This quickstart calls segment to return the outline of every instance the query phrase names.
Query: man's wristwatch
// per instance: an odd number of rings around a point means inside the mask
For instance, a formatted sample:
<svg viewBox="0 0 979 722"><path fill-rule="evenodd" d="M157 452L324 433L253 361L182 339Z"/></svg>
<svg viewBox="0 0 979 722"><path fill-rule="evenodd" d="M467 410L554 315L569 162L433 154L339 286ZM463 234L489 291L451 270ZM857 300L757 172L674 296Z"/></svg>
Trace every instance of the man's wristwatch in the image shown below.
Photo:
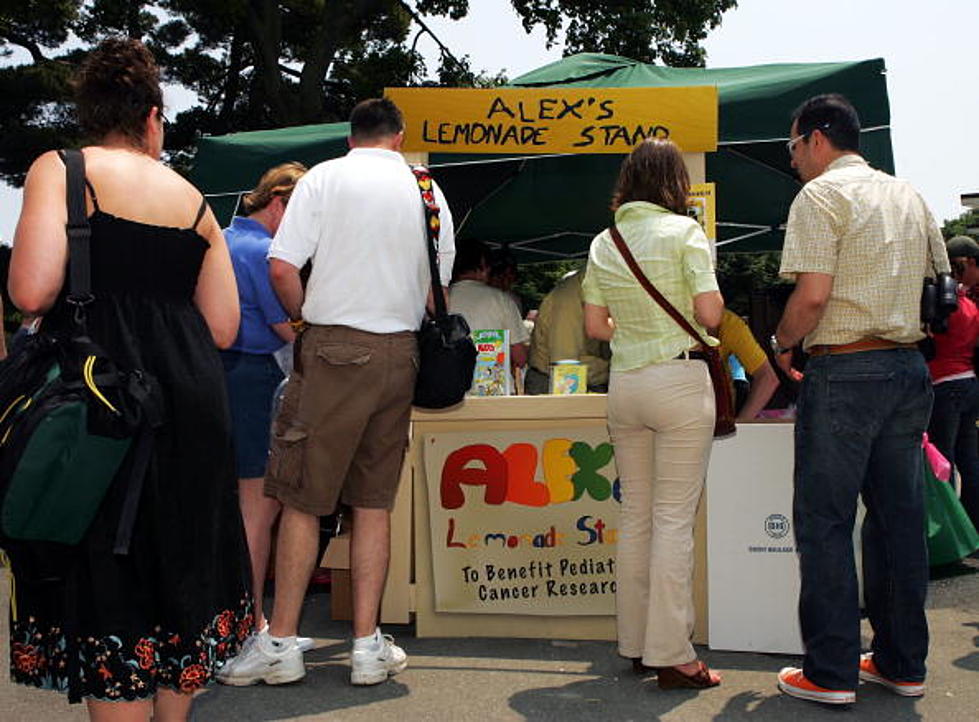
<svg viewBox="0 0 979 722"><path fill-rule="evenodd" d="M775 356L780 356L791 351L793 347L783 347L779 344L776 334L771 334L769 341L771 350Z"/></svg>

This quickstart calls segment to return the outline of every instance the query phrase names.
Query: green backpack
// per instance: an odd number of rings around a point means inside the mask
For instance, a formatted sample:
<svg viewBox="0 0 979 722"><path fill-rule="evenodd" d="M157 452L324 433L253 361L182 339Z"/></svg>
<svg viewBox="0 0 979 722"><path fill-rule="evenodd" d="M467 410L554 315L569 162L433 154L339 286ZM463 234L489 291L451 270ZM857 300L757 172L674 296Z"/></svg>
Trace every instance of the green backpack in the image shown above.
<svg viewBox="0 0 979 722"><path fill-rule="evenodd" d="M68 183L69 293L66 300L75 307L73 328L58 336L42 330L28 338L20 350L0 368L0 544L14 552L20 542L52 542L75 545L83 538L113 482L127 484L116 536L115 553L127 553L156 428L162 423L160 395L156 382L144 371L119 369L85 332L85 307L94 300L90 290L89 245L90 231L85 213L83 155L78 151L61 152L66 164Z"/></svg>

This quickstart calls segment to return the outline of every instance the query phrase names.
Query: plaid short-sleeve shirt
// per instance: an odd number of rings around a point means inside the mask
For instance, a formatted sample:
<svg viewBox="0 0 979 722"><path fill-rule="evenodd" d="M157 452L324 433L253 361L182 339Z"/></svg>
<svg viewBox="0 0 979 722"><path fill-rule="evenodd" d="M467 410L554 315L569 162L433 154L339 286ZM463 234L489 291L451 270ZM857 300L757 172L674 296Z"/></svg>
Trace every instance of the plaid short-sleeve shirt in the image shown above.
<svg viewBox="0 0 979 722"><path fill-rule="evenodd" d="M782 254L780 274L793 281L798 273L816 272L834 276L829 302L817 327L806 338L803 346L850 343L866 337L875 337L909 344L921 339L920 301L923 278L935 270L947 272L949 267L939 228L921 197L907 182L871 168L861 156L848 153L829 164L823 173L805 185L791 205Z"/></svg>
<svg viewBox="0 0 979 722"><path fill-rule="evenodd" d="M586 303L607 307L616 327L610 344L612 352L611 367L612 371L625 371L672 359L696 343L647 293L635 278L606 230L592 241L583 288L583 297ZM695 320L693 312L693 297L700 293L718 290L709 242L699 224L694 220L648 202L634 201L622 205L615 213L616 225L644 273L662 294L701 334L710 345L718 344Z"/></svg>

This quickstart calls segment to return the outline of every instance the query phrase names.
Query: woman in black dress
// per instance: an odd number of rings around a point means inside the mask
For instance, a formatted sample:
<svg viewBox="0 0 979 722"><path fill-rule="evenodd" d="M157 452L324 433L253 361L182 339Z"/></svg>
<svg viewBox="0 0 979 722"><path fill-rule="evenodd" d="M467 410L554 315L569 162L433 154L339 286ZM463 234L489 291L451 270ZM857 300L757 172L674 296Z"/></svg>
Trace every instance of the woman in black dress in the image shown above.
<svg viewBox="0 0 979 722"><path fill-rule="evenodd" d="M113 538L123 495L115 483L81 545L62 550L63 579L39 581L24 559L12 558L16 584L11 626L11 677L19 683L72 692L85 698L93 720L186 720L193 692L211 680L216 669L236 651L253 626L248 563L236 493L236 479L223 371L216 349L230 345L238 330L239 312L235 282L225 242L217 222L197 189L159 162L164 132L159 72L146 48L132 39L108 39L89 55L76 78L78 118L97 143L84 148L90 217L93 301L87 308L88 333L120 367L140 368L157 378L165 398L166 421L156 436L128 556L113 554ZM9 292L23 313L43 315L45 331L71 324L66 297L65 167L55 151L39 156L28 173L10 268ZM77 633L66 637L66 623Z"/></svg>

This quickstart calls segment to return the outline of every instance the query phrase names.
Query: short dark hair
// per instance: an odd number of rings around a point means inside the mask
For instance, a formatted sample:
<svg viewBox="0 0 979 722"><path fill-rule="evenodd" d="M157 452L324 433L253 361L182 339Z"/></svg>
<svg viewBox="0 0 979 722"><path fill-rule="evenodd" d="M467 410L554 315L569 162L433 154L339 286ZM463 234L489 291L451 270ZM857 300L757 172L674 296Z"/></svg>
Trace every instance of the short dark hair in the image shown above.
<svg viewBox="0 0 979 722"><path fill-rule="evenodd" d="M464 273L479 270L488 264L490 253L488 248L484 242L476 240L470 240L457 246L455 259L453 267L453 281Z"/></svg>
<svg viewBox="0 0 979 722"><path fill-rule="evenodd" d="M518 265L516 260L507 248L497 248L489 252L490 276L500 275L512 270L513 272L517 271Z"/></svg>
<svg viewBox="0 0 979 722"><path fill-rule="evenodd" d="M83 129L98 141L113 132L119 132L141 147L144 141L146 117L155 105L162 113L163 103L159 70L151 53L140 41L126 37L109 37L102 41L84 60L73 80L78 119Z"/></svg>
<svg viewBox="0 0 979 722"><path fill-rule="evenodd" d="M838 151L859 151L860 133L860 120L855 108L845 97L839 94L824 94L812 97L800 105L793 113L792 120L796 125L798 134L808 138L817 128Z"/></svg>
<svg viewBox="0 0 979 722"><path fill-rule="evenodd" d="M622 163L611 205L613 211L629 201L645 201L653 203L685 216L690 187L689 175L678 147L671 140L648 138L639 144Z"/></svg>
<svg viewBox="0 0 979 722"><path fill-rule="evenodd" d="M395 135L404 129L404 122L402 113L395 103L387 98L375 98L362 101L356 105L350 115L351 137L360 140L373 140L381 137Z"/></svg>

